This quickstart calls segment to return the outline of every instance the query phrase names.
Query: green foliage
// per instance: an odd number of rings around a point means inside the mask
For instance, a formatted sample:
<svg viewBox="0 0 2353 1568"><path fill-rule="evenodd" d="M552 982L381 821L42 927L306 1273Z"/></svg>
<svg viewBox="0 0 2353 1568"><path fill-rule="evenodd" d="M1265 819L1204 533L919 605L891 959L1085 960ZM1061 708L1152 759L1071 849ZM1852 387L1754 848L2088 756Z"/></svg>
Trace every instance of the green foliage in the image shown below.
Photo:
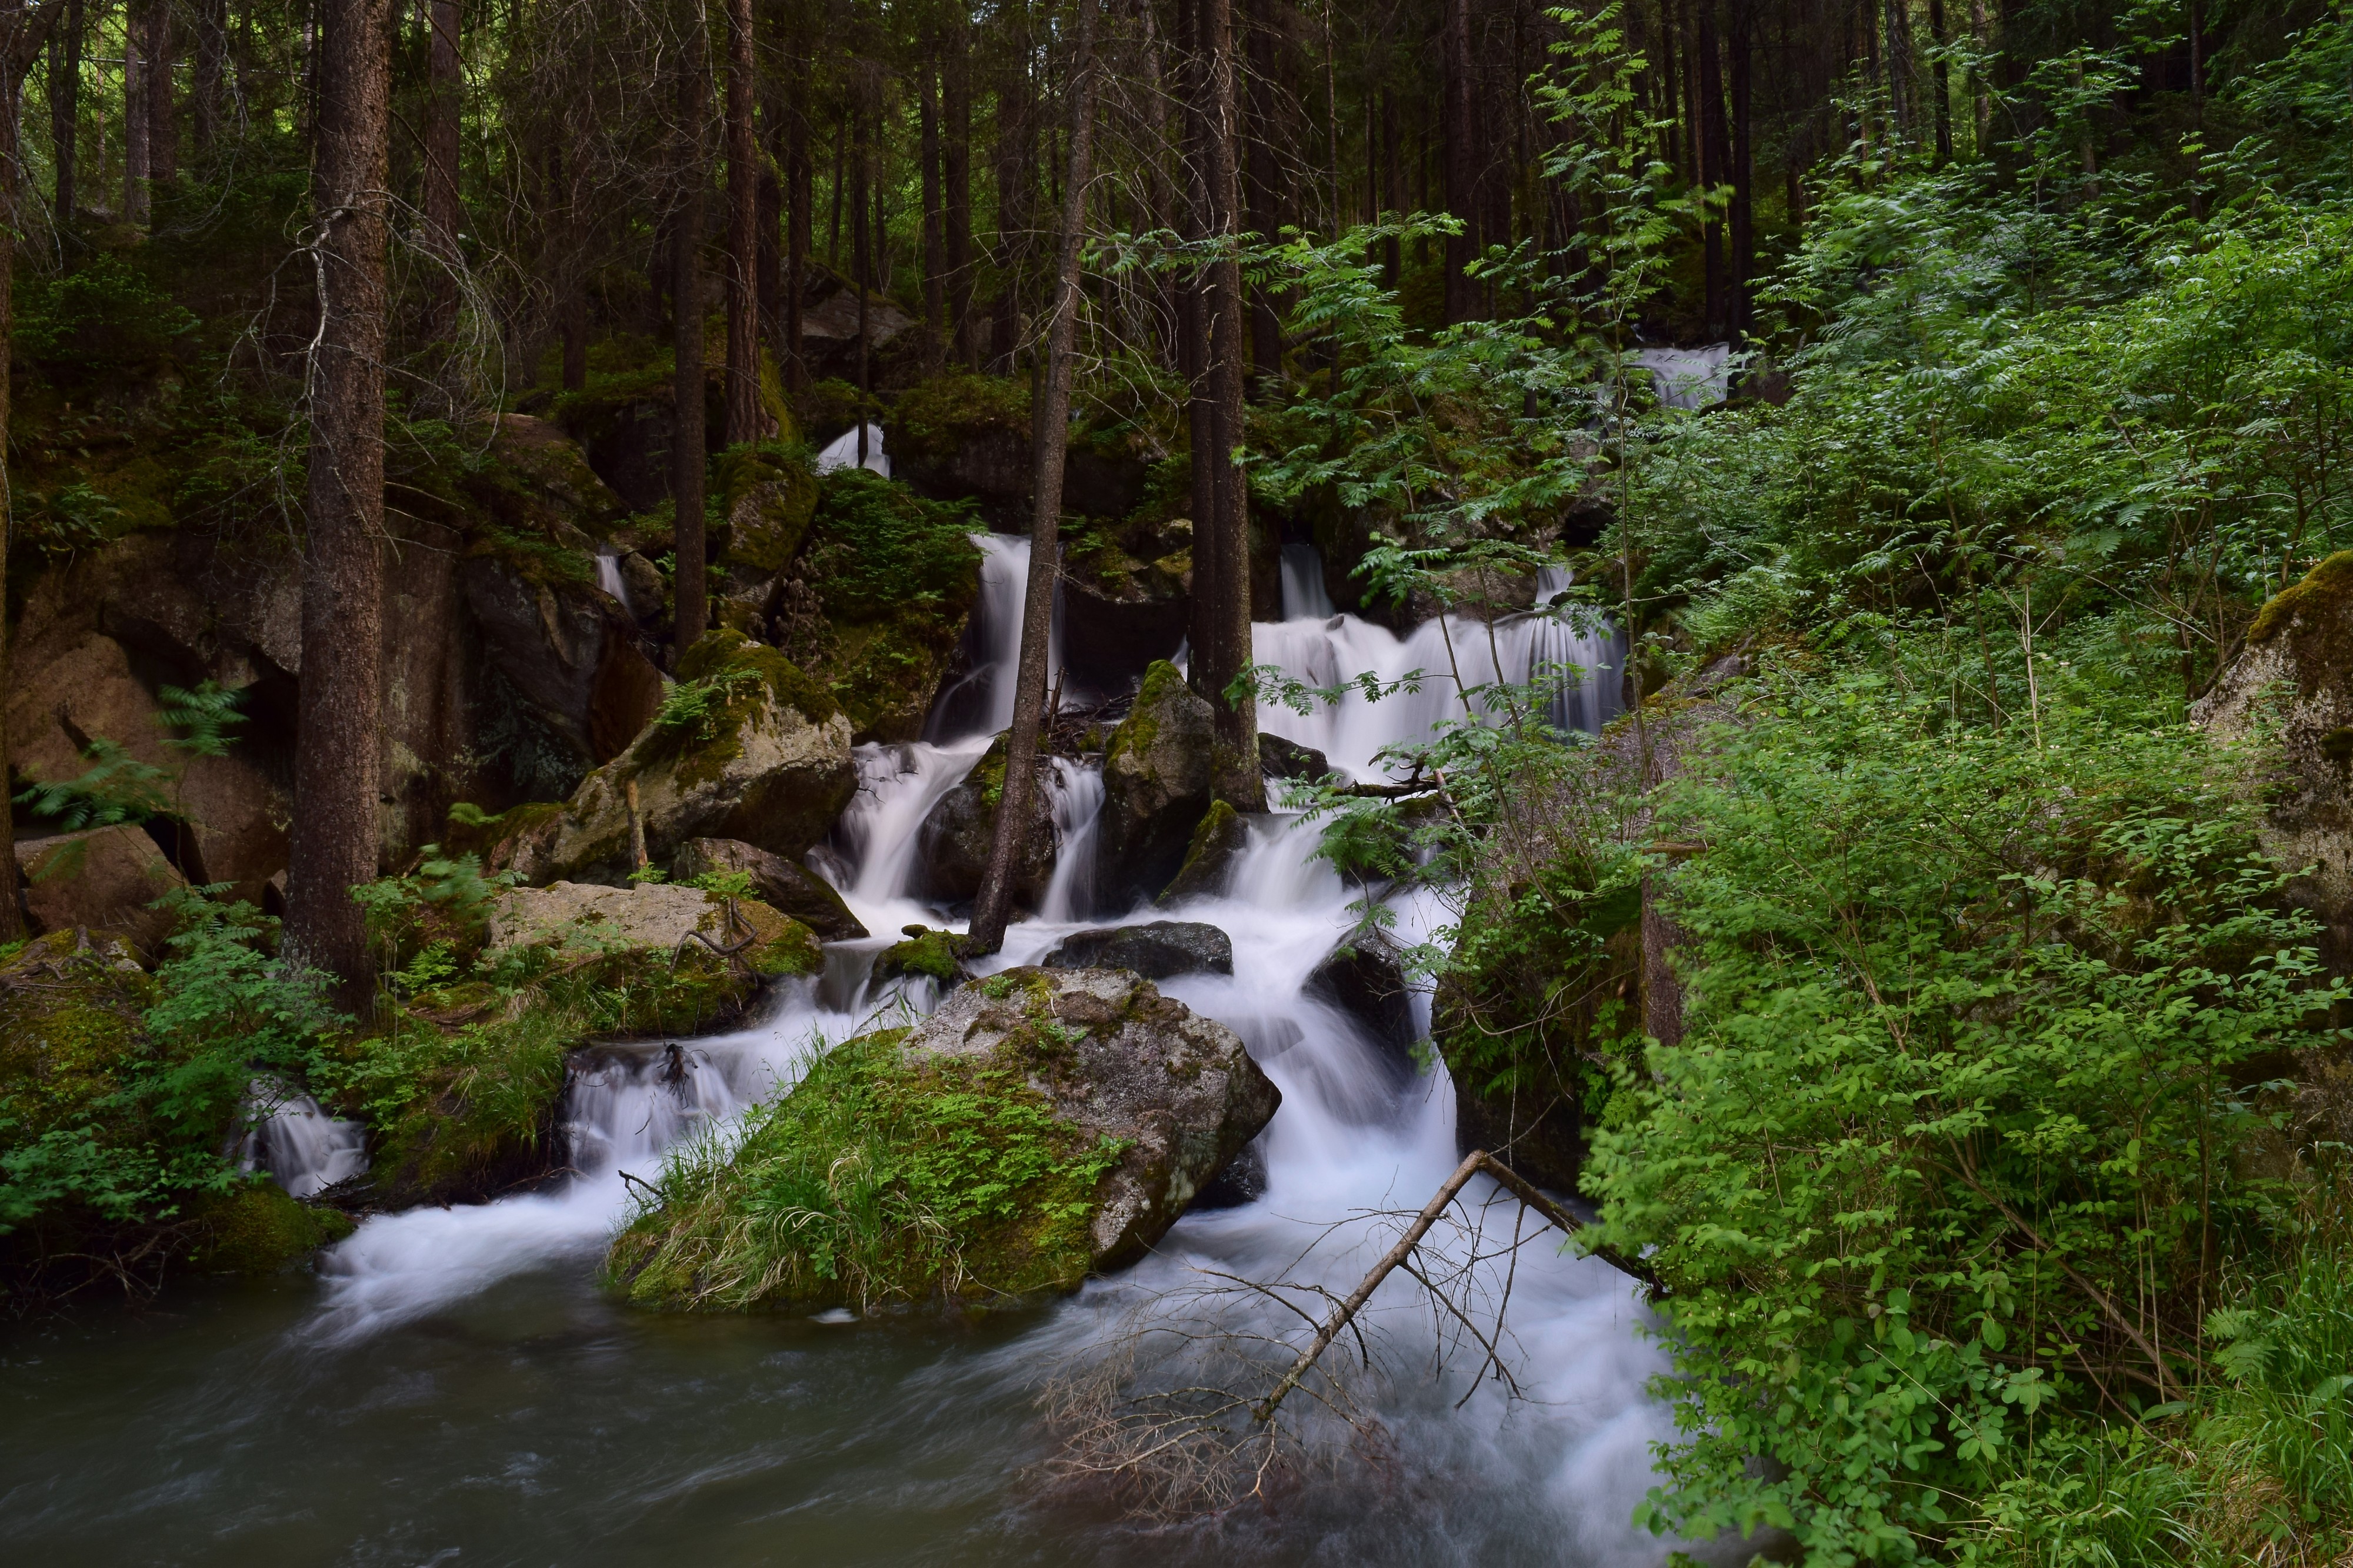
<svg viewBox="0 0 2353 1568"><path fill-rule="evenodd" d="M177 770L139 762L115 741L98 735L83 751L90 768L74 779L51 783L33 781L15 799L37 816L50 818L64 831L139 823L177 813L179 774ZM196 756L225 756L233 740L231 731L245 719L236 709L243 694L207 679L193 690L162 686L157 724L182 733L165 736L165 744Z"/></svg>
<svg viewBox="0 0 2353 1568"><path fill-rule="evenodd" d="M652 723L679 744L691 746L712 739L730 707L740 700L744 693L760 683L757 672L743 666L725 667L702 679L680 682L670 687Z"/></svg>
<svg viewBox="0 0 2353 1568"><path fill-rule="evenodd" d="M16 352L41 363L47 373L84 376L100 370L121 371L142 367L167 355L198 326L197 318L120 256L101 253L79 268L54 278L34 278L20 287L13 342Z"/></svg>
<svg viewBox="0 0 2353 1568"><path fill-rule="evenodd" d="M651 1304L728 1308L845 1302L861 1307L934 1294L1020 1293L1074 1287L1086 1274L1095 1186L1121 1152L1115 1141L1090 1138L1055 1120L1050 1100L1029 1086L1020 1063L952 1058L909 1060L900 1051L904 1031L887 1030L849 1041L812 1058L796 1088L752 1111L740 1135L705 1134L671 1153L655 1190L615 1241L607 1268L631 1298Z"/></svg>
<svg viewBox="0 0 2353 1568"><path fill-rule="evenodd" d="M978 552L968 537L975 528L967 507L923 500L905 487L863 468L845 468L825 475L802 575L817 589L829 616L854 621L880 618L912 607L937 611L959 601L967 607L976 588Z"/></svg>

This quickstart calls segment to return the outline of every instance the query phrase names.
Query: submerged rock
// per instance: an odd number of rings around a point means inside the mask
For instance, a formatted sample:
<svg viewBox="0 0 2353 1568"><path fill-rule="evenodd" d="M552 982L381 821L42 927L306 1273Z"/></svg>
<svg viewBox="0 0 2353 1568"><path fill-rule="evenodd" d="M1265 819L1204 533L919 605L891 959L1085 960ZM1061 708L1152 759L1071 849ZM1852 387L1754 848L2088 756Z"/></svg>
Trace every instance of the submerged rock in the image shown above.
<svg viewBox="0 0 2353 1568"><path fill-rule="evenodd" d="M1195 973L1233 973L1233 952L1230 938L1219 927L1201 922L1157 921L1144 924L1073 931L1043 958L1042 966L1050 969L1113 969L1131 972L1153 981Z"/></svg>
<svg viewBox="0 0 2353 1568"><path fill-rule="evenodd" d="M827 694L780 655L729 630L709 634L681 660L680 675L693 695L673 694L660 719L647 727L624 752L585 779L557 818L516 825L512 863L533 884L560 879L620 881L637 864L638 833L649 859L667 863L690 837L734 839L785 858L797 858L825 834L857 789L848 721Z"/></svg>
<svg viewBox="0 0 2353 1568"><path fill-rule="evenodd" d="M977 894L994 843L1007 765L1008 737L1001 732L963 781L941 796L921 826L918 852L931 896L952 902L970 900ZM1058 847L1051 797L1046 784L1050 776L1048 759L1039 758L1037 786L1032 791L1029 826L1017 867L1013 894L1016 902L1034 909L1039 903L1051 877Z"/></svg>
<svg viewBox="0 0 2353 1568"><path fill-rule="evenodd" d="M823 940L861 939L869 934L835 889L820 877L797 863L741 841L717 838L693 838L683 843L672 866L672 877L679 881L733 872L746 877L752 895L782 913L804 923Z"/></svg>
<svg viewBox="0 0 2353 1568"><path fill-rule="evenodd" d="M607 1271L634 1299L649 1303L738 1309L789 1303L810 1306L1074 1289L1091 1271L1130 1264L1152 1246L1271 1119L1281 1097L1229 1028L1194 1014L1131 973L1018 968L963 986L918 1027L862 1036L819 1058L789 1094L750 1117L744 1137L720 1160L671 1167L652 1203L613 1242ZM792 1226L746 1222L784 1205L797 1215Z"/></svg>

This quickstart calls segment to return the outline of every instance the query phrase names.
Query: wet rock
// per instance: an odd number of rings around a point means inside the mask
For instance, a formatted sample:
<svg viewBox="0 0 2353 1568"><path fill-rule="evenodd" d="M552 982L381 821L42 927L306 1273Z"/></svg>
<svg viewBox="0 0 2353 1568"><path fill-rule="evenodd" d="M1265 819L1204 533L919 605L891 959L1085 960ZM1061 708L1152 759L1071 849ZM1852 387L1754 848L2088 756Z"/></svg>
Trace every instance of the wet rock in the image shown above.
<svg viewBox="0 0 2353 1568"><path fill-rule="evenodd" d="M1174 666L1164 661L1151 665L1131 711L1112 733L1103 765L1104 798L1099 831L1098 872L1102 895L1112 903L1156 894L1181 870L1194 830L1214 799L1216 776L1215 739L1210 705L1192 691Z"/></svg>
<svg viewBox="0 0 2353 1568"><path fill-rule="evenodd" d="M748 879L753 896L781 912L804 923L824 940L860 939L869 934L836 891L820 877L797 863L739 841L715 838L692 838L682 844L671 866L673 880L683 882L700 877L727 872L740 873Z"/></svg>
<svg viewBox="0 0 2353 1568"><path fill-rule="evenodd" d="M626 608L590 584L533 575L513 562L485 556L467 560L462 574L464 596L491 668L537 728L576 760L576 773L610 760L629 744L659 709L663 689L659 676L639 647L635 626Z"/></svg>
<svg viewBox="0 0 2353 1568"><path fill-rule="evenodd" d="M653 619L662 616L669 585L653 563L638 551L625 552L618 559L617 566L628 596L628 606L638 620Z"/></svg>
<svg viewBox="0 0 2353 1568"><path fill-rule="evenodd" d="M2190 712L2220 740L2242 739L2275 707L2280 767L2262 830L2264 848L2284 867L2313 868L2289 883L2285 896L2321 922L2321 956L2335 973L2353 973L2353 551L2327 557L2301 581L2266 603L2249 629L2243 651Z"/></svg>
<svg viewBox="0 0 2353 1568"><path fill-rule="evenodd" d="M1249 842L1248 823L1228 802L1216 799L1195 827L1182 867L1156 901L1166 907L1190 899L1219 896L1227 892L1232 872Z"/></svg>
<svg viewBox="0 0 2353 1568"><path fill-rule="evenodd" d="M1411 1053L1419 1037L1403 966L1394 949L1378 937L1367 937L1336 949L1310 973L1304 992L1349 1016L1382 1050L1403 1079L1418 1070Z"/></svg>
<svg viewBox="0 0 2353 1568"><path fill-rule="evenodd" d="M1024 968L962 987L905 1040L902 1052L913 1061L934 1057L987 1058L1025 1067L1031 1083L1053 1100L1055 1117L1084 1131L1126 1142L1118 1165L1103 1179L1090 1228L1093 1267L1107 1268L1131 1263L1144 1253L1271 1121L1282 1098L1231 1030L1185 1007L1132 973L1104 969L1050 970Z"/></svg>
<svg viewBox="0 0 2353 1568"><path fill-rule="evenodd" d="M903 929L904 940L887 947L876 959L871 976L878 982L917 976L931 978L944 985L954 985L971 978L962 961L959 941L955 932L910 925Z"/></svg>
<svg viewBox="0 0 2353 1568"><path fill-rule="evenodd" d="M918 851L931 897L950 901L968 900L977 895L995 838L1007 763L1007 736L1001 732L963 781L941 796L921 826ZM1022 847L1013 895L1017 902L1033 909L1040 902L1052 873L1058 847L1048 783L1050 764L1041 757L1031 798L1031 823Z"/></svg>
<svg viewBox="0 0 2353 1568"><path fill-rule="evenodd" d="M816 973L822 963L821 947L811 930L754 899L736 898L682 886L646 882L625 888L558 882L545 888L514 888L501 894L490 910L488 952L493 956L535 947L554 948L558 962L591 969L605 985L631 987L645 994L646 1008L624 1019L623 1033L682 1034L737 1021L767 979Z"/></svg>
<svg viewBox="0 0 2353 1568"><path fill-rule="evenodd" d="M1262 731L1259 737L1261 772L1263 777L1313 783L1321 781L1332 771L1325 754L1317 750L1296 743L1282 737Z"/></svg>
<svg viewBox="0 0 2353 1568"><path fill-rule="evenodd" d="M516 825L512 863L533 884L563 879L620 882L637 864L632 824L637 824L649 859L667 864L688 838L732 838L795 859L825 834L856 790L849 724L828 695L776 651L751 644L737 632L711 633L681 660L681 681L692 684L697 699L681 699L676 722L650 724L624 752L584 779L559 817Z"/></svg>
<svg viewBox="0 0 2353 1568"><path fill-rule="evenodd" d="M1195 973L1233 973L1232 941L1220 928L1202 922L1156 921L1146 924L1088 930L1070 933L1041 962L1049 969L1113 969L1131 972L1154 981Z"/></svg>
<svg viewBox="0 0 2353 1568"><path fill-rule="evenodd" d="M1189 1206L1188 1212L1211 1212L1245 1206L1263 1196L1268 1185L1268 1165L1261 1143L1254 1139L1215 1177L1201 1187Z"/></svg>
<svg viewBox="0 0 2353 1568"><path fill-rule="evenodd" d="M169 911L150 907L159 899L187 882L144 828L133 826L119 826L19 841L16 852L28 879L24 904L35 925L45 932L69 932L76 929L107 929L132 944L152 961L163 957L176 918Z"/></svg>

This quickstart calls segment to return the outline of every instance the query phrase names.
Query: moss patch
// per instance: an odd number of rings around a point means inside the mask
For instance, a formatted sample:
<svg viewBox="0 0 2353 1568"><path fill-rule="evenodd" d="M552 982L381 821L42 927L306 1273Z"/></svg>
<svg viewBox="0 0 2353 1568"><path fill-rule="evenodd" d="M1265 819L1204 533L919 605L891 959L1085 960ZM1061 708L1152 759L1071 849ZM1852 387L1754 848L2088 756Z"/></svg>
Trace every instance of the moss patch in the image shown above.
<svg viewBox="0 0 2353 1568"><path fill-rule="evenodd" d="M892 412L891 438L894 451L921 461L942 462L976 436L990 432L1008 432L1028 439L1030 428L1030 388L1027 380L953 372L921 383L901 394Z"/></svg>
<svg viewBox="0 0 2353 1568"><path fill-rule="evenodd" d="M1168 660L1155 660L1148 667L1129 715L1114 729L1104 755L1106 770L1122 756L1129 753L1148 754L1156 742L1159 707L1186 689L1185 676Z"/></svg>
<svg viewBox="0 0 2353 1568"><path fill-rule="evenodd" d="M911 976L927 976L949 985L965 977L955 933L945 931L928 931L886 948L877 958L873 973L879 981Z"/></svg>
<svg viewBox="0 0 2353 1568"><path fill-rule="evenodd" d="M2353 589L2353 551L2341 551L2327 556L2297 583L2266 602L2249 628L2247 637L2250 644L2264 642L2290 625L2301 610L2317 611L2326 601L2342 596Z"/></svg>
<svg viewBox="0 0 2353 1568"><path fill-rule="evenodd" d="M816 1060L795 1089L753 1112L740 1143L703 1139L671 1157L652 1201L617 1237L606 1262L609 1279L631 1300L651 1306L732 1310L788 1305L875 1304L934 1297L1015 1296L1076 1288L1091 1266L1090 1229L1102 1176L1116 1163L1120 1145L1059 1122L1018 1051L1004 1047L988 1058L907 1059L900 1048L906 1031L890 1030L851 1040Z"/></svg>
<svg viewBox="0 0 2353 1568"><path fill-rule="evenodd" d="M258 1276L279 1272L352 1233L355 1222L337 1211L304 1204L290 1196L273 1182L265 1179L246 1183L228 1194L207 1199L195 1207L191 1216L195 1236L187 1261L203 1271Z"/></svg>

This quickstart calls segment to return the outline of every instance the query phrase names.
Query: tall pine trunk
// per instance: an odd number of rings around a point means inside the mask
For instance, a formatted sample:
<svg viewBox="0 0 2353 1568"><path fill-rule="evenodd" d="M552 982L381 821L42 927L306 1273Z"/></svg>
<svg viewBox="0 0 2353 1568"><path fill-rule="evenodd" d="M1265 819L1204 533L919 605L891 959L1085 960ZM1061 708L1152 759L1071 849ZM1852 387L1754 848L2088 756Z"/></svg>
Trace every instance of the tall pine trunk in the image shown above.
<svg viewBox="0 0 2353 1568"><path fill-rule="evenodd" d="M953 21L941 89L944 143L942 155L944 261L947 272L946 306L952 357L961 365L973 364L976 350L971 322L973 243L970 170L972 137L968 25L960 18Z"/></svg>
<svg viewBox="0 0 2353 1568"><path fill-rule="evenodd" d="M83 42L83 0L68 0L64 17L48 44L48 85L54 175L53 205L56 226L61 233L71 228L75 218L77 199L79 91Z"/></svg>
<svg viewBox="0 0 2353 1568"><path fill-rule="evenodd" d="M197 0L195 14L196 37L192 93L194 149L200 164L209 163L223 132L224 93L228 63L227 0Z"/></svg>
<svg viewBox="0 0 2353 1568"><path fill-rule="evenodd" d="M422 212L425 247L440 264L443 273L433 279L427 335L429 342L447 342L456 325L458 300L457 271L460 260L459 239L463 223L459 181L463 95L460 47L460 0L430 0L426 11L429 28L427 95L423 140L424 173Z"/></svg>
<svg viewBox="0 0 2353 1568"><path fill-rule="evenodd" d="M382 694L385 362L387 331L386 257L391 36L390 0L319 0L318 96L312 162L313 253L321 310L308 385L311 419L294 804L285 937L292 958L340 976L345 1005L361 1006L369 994L370 964L364 917L350 890L377 872Z"/></svg>
<svg viewBox="0 0 2353 1568"><path fill-rule="evenodd" d="M813 172L808 136L808 79L806 67L797 53L793 72L794 89L786 123L786 241L784 288L784 329L789 384L795 392L806 390L809 383L804 342L804 310L812 228Z"/></svg>
<svg viewBox="0 0 2353 1568"><path fill-rule="evenodd" d="M1715 0L1698 0L1696 34L1701 181L1711 189L1731 179L1725 126L1724 89ZM1715 338L1728 333L1731 312L1725 257L1724 221L1717 209L1711 207L1704 233L1704 305L1706 335Z"/></svg>
<svg viewBox="0 0 2353 1568"><path fill-rule="evenodd" d="M1734 0L1730 16L1729 68L1731 100L1730 179L1734 187L1729 210L1730 245L1727 335L1737 340L1751 325L1750 286L1754 271L1753 132L1753 0Z"/></svg>
<svg viewBox="0 0 2353 1568"><path fill-rule="evenodd" d="M1095 0L1077 0L1070 92L1071 102L1051 313L1045 331L1042 400L1034 447L1032 529L1015 705L994 838L966 939L967 951L986 953L999 949L1010 914L1012 886L1032 816L1039 739L1045 721L1051 611L1059 567L1059 524L1068 440L1076 324L1082 305L1082 259L1093 139Z"/></svg>
<svg viewBox="0 0 2353 1568"><path fill-rule="evenodd" d="M143 81L146 97L150 196L171 186L177 179L177 130L174 62L176 47L176 30L171 0L155 0L148 11Z"/></svg>
<svg viewBox="0 0 2353 1568"><path fill-rule="evenodd" d="M934 46L919 64L920 179L922 194L923 303L926 331L925 356L928 369L934 374L944 368L947 340L946 300L945 218L943 206L937 51Z"/></svg>
<svg viewBox="0 0 2353 1568"><path fill-rule="evenodd" d="M705 226L708 167L709 64L707 23L699 1L682 7L682 43L677 86L675 143L679 199L672 215L670 272L674 360L670 478L674 509L673 539L675 619L673 662L699 639L707 626L708 603L704 506L706 458L705 362L701 253Z"/></svg>
<svg viewBox="0 0 2353 1568"><path fill-rule="evenodd" d="M20 135L22 89L25 77L63 11L64 0L47 0L36 10L20 0L0 0L0 584L5 584L13 526L13 496L6 465L10 413L10 378L5 373L13 335L13 269L16 237L23 226L17 208L23 191ZM15 941L25 933L11 812L0 801L0 942ZM5 592L0 592L0 693L9 690L11 637ZM0 702L0 788L8 785L10 755L5 702ZM78 3L73 21L79 22Z"/></svg>
<svg viewBox="0 0 2353 1568"><path fill-rule="evenodd" d="M1208 189L1209 237L1218 249L1210 265L1204 305L1208 318L1207 377L1212 405L1210 463L1216 505L1208 531L1217 587L1206 625L1208 646L1194 649L1194 686L1212 705L1216 744L1212 773L1219 795L1241 810L1261 808L1264 795L1258 764L1254 701L1247 692L1236 696L1229 690L1250 665L1250 574L1246 486L1233 454L1243 439L1245 332L1240 268L1234 248L1240 228L1237 146L1240 130L1231 0L1198 0L1201 47L1207 64L1205 182Z"/></svg>
<svg viewBox="0 0 2353 1568"><path fill-rule="evenodd" d="M150 159L149 95L146 85L145 48L149 10L165 0L134 0L125 17L122 68L124 178L121 204L122 221L132 226L143 226L148 220Z"/></svg>
<svg viewBox="0 0 2353 1568"><path fill-rule="evenodd" d="M1478 178L1481 158L1470 28L1470 0L1445 0L1441 44L1441 107L1446 209L1461 223L1461 232L1446 239L1443 291L1445 316L1450 322L1471 320L1479 314L1480 289L1466 274L1466 268L1478 254Z"/></svg>
<svg viewBox="0 0 2353 1568"><path fill-rule="evenodd" d="M759 155L753 118L756 87L752 0L728 0L729 62L725 91L727 130L729 217L727 321L723 444L733 446L756 439L762 433L758 395L758 241Z"/></svg>

